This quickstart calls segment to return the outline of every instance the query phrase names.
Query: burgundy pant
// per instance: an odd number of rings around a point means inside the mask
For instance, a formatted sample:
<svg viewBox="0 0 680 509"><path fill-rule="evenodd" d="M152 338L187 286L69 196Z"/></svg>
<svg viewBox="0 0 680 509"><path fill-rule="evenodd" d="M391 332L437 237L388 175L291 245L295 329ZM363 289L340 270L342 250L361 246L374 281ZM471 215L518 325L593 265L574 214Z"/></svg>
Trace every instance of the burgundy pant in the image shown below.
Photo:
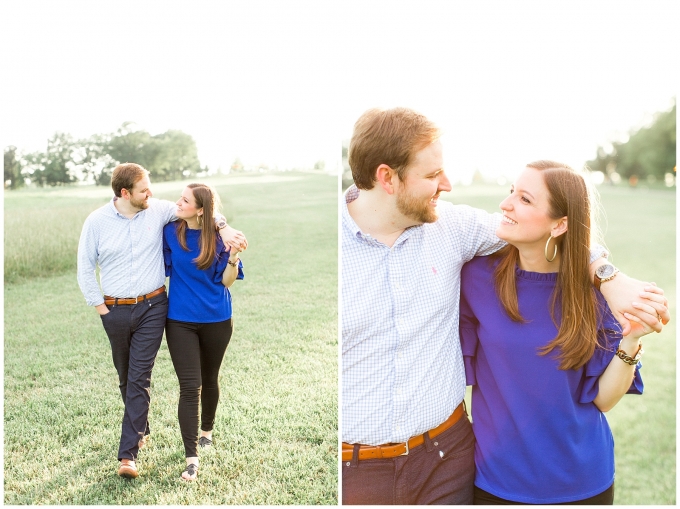
<svg viewBox="0 0 680 509"><path fill-rule="evenodd" d="M358 461L356 451L351 461L344 461L342 465L342 504L389 505L439 504L454 505L472 505L473 501L475 468L474 463L474 447L475 441L471 425L467 417L463 416L455 425L433 439L426 434L424 444L410 450L409 455L386 459L370 459Z"/></svg>

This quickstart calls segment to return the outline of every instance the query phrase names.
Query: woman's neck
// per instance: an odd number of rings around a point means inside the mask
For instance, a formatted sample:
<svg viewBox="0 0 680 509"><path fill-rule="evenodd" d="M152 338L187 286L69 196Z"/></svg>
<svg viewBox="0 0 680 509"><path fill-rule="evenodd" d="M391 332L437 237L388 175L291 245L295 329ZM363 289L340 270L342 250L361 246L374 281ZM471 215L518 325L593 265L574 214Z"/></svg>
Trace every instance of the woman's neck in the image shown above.
<svg viewBox="0 0 680 509"><path fill-rule="evenodd" d="M192 219L185 219L188 228L193 230L197 230L201 228L198 223L198 221L194 218Z"/></svg>
<svg viewBox="0 0 680 509"><path fill-rule="evenodd" d="M560 252L556 254L554 259L550 263L545 256L545 246L534 245L530 246L522 245L524 246L516 246L519 253L518 264L520 269L531 272L546 273L554 273L559 271L560 263Z"/></svg>

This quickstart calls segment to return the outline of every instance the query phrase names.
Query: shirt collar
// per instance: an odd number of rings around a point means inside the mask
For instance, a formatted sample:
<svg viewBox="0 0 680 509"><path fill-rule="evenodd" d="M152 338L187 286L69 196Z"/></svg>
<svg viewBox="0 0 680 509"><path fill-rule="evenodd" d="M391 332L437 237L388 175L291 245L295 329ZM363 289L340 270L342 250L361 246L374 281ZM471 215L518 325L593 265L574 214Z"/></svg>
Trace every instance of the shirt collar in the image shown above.
<svg viewBox="0 0 680 509"><path fill-rule="evenodd" d="M118 199L115 195L110 201L108 206L109 212L117 216L124 217L120 213L115 206L114 202Z"/></svg>
<svg viewBox="0 0 680 509"><path fill-rule="evenodd" d="M143 212L149 209L144 209L137 212L132 218L128 218L124 215L119 212L114 203L118 198L114 195L109 203L109 211L113 214L121 218L128 220L134 219L140 216L139 212Z"/></svg>
<svg viewBox="0 0 680 509"><path fill-rule="evenodd" d="M343 225L348 228L354 237L363 238L363 234L354 220L349 213L347 204L350 203L358 198L360 190L353 184L346 190L342 203L342 211Z"/></svg>

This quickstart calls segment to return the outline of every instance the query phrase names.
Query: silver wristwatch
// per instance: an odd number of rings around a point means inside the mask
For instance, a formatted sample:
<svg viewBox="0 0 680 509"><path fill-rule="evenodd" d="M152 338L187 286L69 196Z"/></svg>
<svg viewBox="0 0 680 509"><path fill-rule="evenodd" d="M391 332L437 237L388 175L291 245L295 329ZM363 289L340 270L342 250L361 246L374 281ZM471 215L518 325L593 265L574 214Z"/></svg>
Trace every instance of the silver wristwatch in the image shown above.
<svg viewBox="0 0 680 509"><path fill-rule="evenodd" d="M594 281L594 285L599 292L602 283L610 280L614 278L619 271L620 270L611 264L604 264L596 269Z"/></svg>
<svg viewBox="0 0 680 509"><path fill-rule="evenodd" d="M220 230L226 227L227 225L226 219L222 216L218 218L216 218L216 222L215 222L218 229L219 230Z"/></svg>

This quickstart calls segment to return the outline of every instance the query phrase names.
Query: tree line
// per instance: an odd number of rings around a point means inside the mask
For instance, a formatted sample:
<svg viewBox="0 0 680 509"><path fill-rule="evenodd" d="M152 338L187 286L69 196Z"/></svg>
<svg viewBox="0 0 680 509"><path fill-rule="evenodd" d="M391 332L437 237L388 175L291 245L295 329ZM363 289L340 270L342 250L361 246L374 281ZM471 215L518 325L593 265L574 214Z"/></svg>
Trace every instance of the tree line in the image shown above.
<svg viewBox="0 0 680 509"><path fill-rule="evenodd" d="M75 139L68 133L56 133L47 141L47 150L23 154L14 146L5 147L4 160L5 188L16 189L30 183L40 186L54 186L82 182L100 185L109 185L113 169L122 162L136 162L146 168L154 181L176 180L193 176L208 168L201 168L198 158L196 144L191 136L179 130L169 130L154 137L131 122L125 122L116 132L108 134L96 134L84 139Z"/></svg>
<svg viewBox="0 0 680 509"><path fill-rule="evenodd" d="M611 143L611 150L605 150L602 146L598 147L596 158L586 163L592 171L601 171L610 181L615 173L631 182L641 178L664 180L666 174L675 174L676 160L676 104L669 111L656 113L651 124L630 133L627 141Z"/></svg>

